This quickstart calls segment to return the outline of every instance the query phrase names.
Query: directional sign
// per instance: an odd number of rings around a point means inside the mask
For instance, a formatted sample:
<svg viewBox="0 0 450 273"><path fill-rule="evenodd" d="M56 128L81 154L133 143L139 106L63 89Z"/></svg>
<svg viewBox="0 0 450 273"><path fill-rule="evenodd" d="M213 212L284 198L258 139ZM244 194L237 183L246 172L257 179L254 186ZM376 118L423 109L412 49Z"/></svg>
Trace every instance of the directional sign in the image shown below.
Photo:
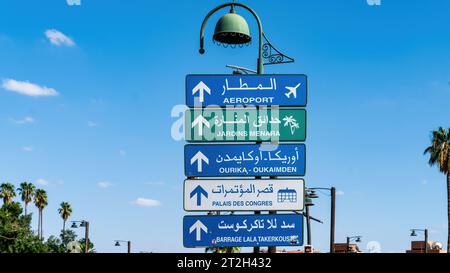
<svg viewBox="0 0 450 273"><path fill-rule="evenodd" d="M211 144L203 145L195 144L185 145L185 175L188 177L211 177L234 176L301 176L305 175L306 150L304 144L281 144L277 145L265 144L261 145L255 144Z"/></svg>
<svg viewBox="0 0 450 273"><path fill-rule="evenodd" d="M233 247L276 246L303 246L303 216L298 214L266 214L264 215L238 215L216 216L185 216L183 220L183 245L188 248L201 247Z"/></svg>
<svg viewBox="0 0 450 273"><path fill-rule="evenodd" d="M189 107L214 105L221 106L244 105L268 105L291 106L306 106L307 100L307 75L188 75L186 78L186 103Z"/></svg>
<svg viewBox="0 0 450 273"><path fill-rule="evenodd" d="M188 109L185 113L185 128L186 140L189 142L199 142L212 141L216 142L229 141L304 141L306 138L306 110L297 108L270 109L242 108L225 109L217 108L211 109Z"/></svg>
<svg viewBox="0 0 450 273"><path fill-rule="evenodd" d="M232 180L185 180L184 185L184 209L187 211L267 211L271 210L284 211L299 211L303 210L304 204L304 181L301 179L278 179L246 180L242 179Z"/></svg>

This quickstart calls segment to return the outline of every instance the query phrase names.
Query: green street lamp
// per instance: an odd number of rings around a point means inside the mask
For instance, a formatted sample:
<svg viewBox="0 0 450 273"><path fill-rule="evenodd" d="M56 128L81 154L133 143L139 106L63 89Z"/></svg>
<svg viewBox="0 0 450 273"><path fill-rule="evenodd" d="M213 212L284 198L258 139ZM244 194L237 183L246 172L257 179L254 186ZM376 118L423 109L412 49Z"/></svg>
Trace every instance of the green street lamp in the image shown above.
<svg viewBox="0 0 450 273"><path fill-rule="evenodd" d="M84 227L85 229L85 253L88 253L89 249L89 222L84 220L80 220L82 221L71 221L72 223L71 228L76 229L74 228L78 228L77 222L78 223L80 223L79 227Z"/></svg>
<svg viewBox="0 0 450 273"><path fill-rule="evenodd" d="M331 203L330 209L331 213L330 220L330 248L329 253L334 253L335 224L335 213L336 193L336 189L335 187L327 188L320 187L316 187L314 188L309 188L309 190L313 191L316 196L315 191L319 191L319 192L323 190L328 191L330 191Z"/></svg>
<svg viewBox="0 0 450 273"><path fill-rule="evenodd" d="M215 13L223 8L230 7L230 12L222 16L216 24L213 39L214 42L225 47L232 46L230 47L242 46L251 42L252 38L247 21L241 16L236 13L235 7L240 7L246 10L252 14L256 21L258 26L258 50L257 67L256 74L264 74L264 65L288 63L294 62L294 59L278 51L270 42L265 35L263 31L261 20L253 9L244 4L234 2L230 2L218 6L210 11L203 20L200 31L200 45L199 54L205 54L204 43L204 31L209 18ZM276 252L276 247L269 247L269 252ZM239 70L249 71L252 72L251 70L237 67L233 67ZM254 252L259 254L259 247L254 247ZM255 214L259 214L259 212L255 212ZM258 180L260 177L256 177Z"/></svg>
<svg viewBox="0 0 450 273"><path fill-rule="evenodd" d="M238 45L242 45L251 43L251 37L249 28L248 24L244 18L236 13L233 5L231 8L230 13L226 14L220 18L216 25L213 37L214 41L225 44Z"/></svg>
<svg viewBox="0 0 450 273"><path fill-rule="evenodd" d="M311 224L310 220L311 220L309 208L315 205L312 200L318 198L318 196L315 191L315 190L310 189L306 189L304 202L306 218L307 230L307 245L310 246L311 246L312 242L311 241Z"/></svg>
<svg viewBox="0 0 450 273"><path fill-rule="evenodd" d="M424 253L427 253L427 249L428 235L428 229L424 228L426 229L411 229L411 233L410 236L413 237L418 236L417 232L423 232L424 234Z"/></svg>
<svg viewBox="0 0 450 273"><path fill-rule="evenodd" d="M119 247L122 245L119 243L127 243L127 253L130 254L131 252L131 241L119 240L115 240L115 244L113 244L117 247Z"/></svg>
<svg viewBox="0 0 450 273"><path fill-rule="evenodd" d="M358 243L362 242L362 236L348 236L350 237L346 237L346 240L347 252L350 252L350 245L351 241L353 241L357 243Z"/></svg>
<svg viewBox="0 0 450 273"><path fill-rule="evenodd" d="M209 19L214 13L223 8L227 7L231 7L229 12L221 17L217 23L214 31L213 40L220 45L235 47L238 45L241 46L251 43L252 39L247 21L241 16L236 13L235 7L242 7L251 13L256 20L258 27L258 47L257 70L257 74L264 74L264 65L294 62L294 59L287 56L276 49L269 41L263 32L261 20L253 9L244 4L233 2L220 5L210 11L206 16L203 21L200 32L200 45L199 54L205 54L204 43L204 30ZM264 63L264 59L268 59L266 63Z"/></svg>

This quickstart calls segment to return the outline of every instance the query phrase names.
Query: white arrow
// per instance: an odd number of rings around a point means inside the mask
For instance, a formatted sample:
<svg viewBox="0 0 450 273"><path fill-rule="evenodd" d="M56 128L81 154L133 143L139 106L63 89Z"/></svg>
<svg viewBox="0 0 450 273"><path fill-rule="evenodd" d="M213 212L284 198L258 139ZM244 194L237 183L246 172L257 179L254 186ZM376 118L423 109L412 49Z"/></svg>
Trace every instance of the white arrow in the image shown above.
<svg viewBox="0 0 450 273"><path fill-rule="evenodd" d="M195 229L196 233L196 241L201 241L201 233L202 229L206 234L208 231L208 230L206 226L199 220L198 220L190 227L189 231L190 235Z"/></svg>
<svg viewBox="0 0 450 273"><path fill-rule="evenodd" d="M206 93L211 94L211 91L209 87L202 81L201 81L193 88L192 93L193 95L199 92L199 100L200 102L204 102L204 92L208 92Z"/></svg>
<svg viewBox="0 0 450 273"><path fill-rule="evenodd" d="M198 130L199 136L203 136L203 125L204 125L209 128L210 128L210 123L201 115L200 115L192 122L192 126L190 127L194 128L197 124L199 128Z"/></svg>
<svg viewBox="0 0 450 273"><path fill-rule="evenodd" d="M209 159L200 151L199 151L192 157L190 163L191 165L195 163L197 160L197 170L198 172L202 172L202 163L203 161L207 164L209 165Z"/></svg>

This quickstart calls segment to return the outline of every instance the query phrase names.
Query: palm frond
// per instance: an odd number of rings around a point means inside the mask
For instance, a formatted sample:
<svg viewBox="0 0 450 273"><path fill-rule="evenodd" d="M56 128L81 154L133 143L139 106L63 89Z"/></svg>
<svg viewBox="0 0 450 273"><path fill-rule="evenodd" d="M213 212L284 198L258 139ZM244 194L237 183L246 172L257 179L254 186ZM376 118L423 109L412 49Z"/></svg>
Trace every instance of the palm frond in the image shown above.
<svg viewBox="0 0 450 273"><path fill-rule="evenodd" d="M424 152L424 154L429 154L429 158L428 162L430 166L438 166L440 171L446 174L450 173L450 128L446 130L440 126L437 130L432 132L431 142L431 146L427 147Z"/></svg>

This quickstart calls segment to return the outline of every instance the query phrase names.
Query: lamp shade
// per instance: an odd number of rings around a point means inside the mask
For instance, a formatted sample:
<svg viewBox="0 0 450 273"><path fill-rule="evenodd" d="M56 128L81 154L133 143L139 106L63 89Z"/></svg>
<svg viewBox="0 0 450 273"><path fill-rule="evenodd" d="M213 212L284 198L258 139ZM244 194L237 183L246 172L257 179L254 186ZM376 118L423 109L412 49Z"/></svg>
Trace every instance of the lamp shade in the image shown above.
<svg viewBox="0 0 450 273"><path fill-rule="evenodd" d="M230 13L226 14L220 18L216 25L215 30L213 37L214 40L220 43L234 45L245 44L250 43L251 39L250 31L248 24L245 19L241 16L235 13L234 8L232 8Z"/></svg>
<svg viewBox="0 0 450 273"><path fill-rule="evenodd" d="M306 196L304 200L304 205L307 206L314 206L314 204L312 200L312 199L307 196Z"/></svg>

